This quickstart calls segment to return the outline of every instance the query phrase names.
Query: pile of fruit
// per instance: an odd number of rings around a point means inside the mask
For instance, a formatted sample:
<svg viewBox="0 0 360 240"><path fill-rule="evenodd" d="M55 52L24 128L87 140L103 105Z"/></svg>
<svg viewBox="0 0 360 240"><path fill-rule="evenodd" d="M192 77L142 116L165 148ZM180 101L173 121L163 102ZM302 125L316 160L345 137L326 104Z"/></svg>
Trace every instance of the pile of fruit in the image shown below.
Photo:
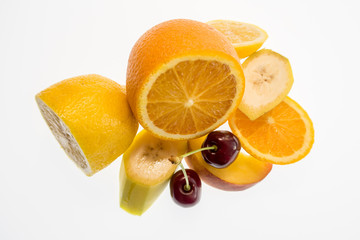
<svg viewBox="0 0 360 240"><path fill-rule="evenodd" d="M200 200L202 181L220 190L235 191L247 189L265 178L272 169L272 164L289 164L300 160L308 154L314 141L314 129L310 118L301 106L287 96L293 84L293 76L288 58L266 48L258 51L267 38L267 33L255 25L232 21L220 20L203 23L191 20L178 19L161 23L147 31L135 44L129 56L126 84L126 88L107 78L94 74L70 78L53 85L36 95L36 100L42 115L56 138L66 153L86 175L90 176L104 168L122 155L120 174L120 206L131 214L141 215L149 208L166 187L170 179L170 193L175 202L184 207L192 206ZM215 130L227 121L232 131ZM185 169L182 163L184 158L190 169ZM137 134L139 122L144 129ZM179 165L182 169L174 173Z"/></svg>

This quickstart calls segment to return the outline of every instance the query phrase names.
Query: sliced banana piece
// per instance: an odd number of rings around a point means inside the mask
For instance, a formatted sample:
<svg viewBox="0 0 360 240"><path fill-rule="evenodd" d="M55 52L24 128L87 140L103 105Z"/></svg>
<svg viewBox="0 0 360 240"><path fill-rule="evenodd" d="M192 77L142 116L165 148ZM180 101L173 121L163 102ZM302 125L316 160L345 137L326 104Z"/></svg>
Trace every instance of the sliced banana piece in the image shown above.
<svg viewBox="0 0 360 240"><path fill-rule="evenodd" d="M154 202L162 192L176 169L178 162L174 162L175 157L184 154L187 150L187 141L169 141L158 139L145 130L142 130L135 138L131 145L124 154L122 158L122 162L120 172L120 207L132 214L137 215L142 215Z"/></svg>
<svg viewBox="0 0 360 240"><path fill-rule="evenodd" d="M269 111L281 102L288 94L293 84L293 76L291 66L287 58L269 49L263 49L249 56L243 64L243 68L245 77L245 92L241 104L239 105L239 109L252 120L254 120Z"/></svg>

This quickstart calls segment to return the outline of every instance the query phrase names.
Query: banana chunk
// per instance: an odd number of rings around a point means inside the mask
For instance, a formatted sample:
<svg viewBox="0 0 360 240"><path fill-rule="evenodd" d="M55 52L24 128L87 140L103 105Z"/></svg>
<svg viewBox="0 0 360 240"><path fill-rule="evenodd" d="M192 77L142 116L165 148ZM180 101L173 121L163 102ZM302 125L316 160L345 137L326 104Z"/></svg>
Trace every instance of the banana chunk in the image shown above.
<svg viewBox="0 0 360 240"><path fill-rule="evenodd" d="M241 103L238 108L253 121L276 106L287 96L294 82L291 66L289 60L285 57L269 49L263 49L253 54L247 58L243 64L245 79L245 92Z"/></svg>
<svg viewBox="0 0 360 240"><path fill-rule="evenodd" d="M167 185L169 180L173 174L179 162L175 160L177 156L184 154L187 150L187 141L170 141L159 139L153 136L145 130L142 130L135 138L131 145L123 155L119 178L120 182L120 207L131 214L138 215L142 215L156 200L163 191Z"/></svg>

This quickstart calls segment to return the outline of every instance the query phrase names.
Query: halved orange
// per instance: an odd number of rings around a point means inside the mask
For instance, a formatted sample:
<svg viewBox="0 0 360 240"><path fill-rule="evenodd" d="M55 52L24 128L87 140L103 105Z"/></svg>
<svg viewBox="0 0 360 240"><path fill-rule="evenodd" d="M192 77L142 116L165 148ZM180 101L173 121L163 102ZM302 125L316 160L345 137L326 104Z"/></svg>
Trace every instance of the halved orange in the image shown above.
<svg viewBox="0 0 360 240"><path fill-rule="evenodd" d="M196 138L206 134L224 123L239 104L242 98L244 90L244 75L235 50L225 36L207 24L191 20L179 19L165 22L150 29L138 40L133 48L129 57L126 86L128 100L136 118L144 128L154 135L162 139L181 140Z"/></svg>
<svg viewBox="0 0 360 240"><path fill-rule="evenodd" d="M258 50L263 44L266 40L268 36L264 30L257 26L252 24L240 22L229 20L214 20L206 23L215 28L225 35L231 42L235 48L239 57L244 58L250 55Z"/></svg>
<svg viewBox="0 0 360 240"><path fill-rule="evenodd" d="M267 161L276 164L289 164L300 160L306 156L311 150L314 140L314 130L312 122L310 118L304 109L300 105L287 96L282 102L270 111L253 121L238 109L229 119L229 125L233 132L239 139L243 148L251 155L257 159Z"/></svg>

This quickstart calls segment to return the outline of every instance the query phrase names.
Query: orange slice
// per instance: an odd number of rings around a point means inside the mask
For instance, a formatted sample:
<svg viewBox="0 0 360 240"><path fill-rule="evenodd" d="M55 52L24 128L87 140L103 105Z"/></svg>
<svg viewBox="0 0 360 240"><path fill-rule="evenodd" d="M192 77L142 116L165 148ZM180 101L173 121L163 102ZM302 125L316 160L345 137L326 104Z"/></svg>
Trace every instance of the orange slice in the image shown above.
<svg viewBox="0 0 360 240"><path fill-rule="evenodd" d="M206 23L215 28L225 35L229 39L236 49L237 53L240 58L244 58L250 55L258 50L263 44L266 40L268 36L264 30L257 26L252 24L234 21L226 20L215 20Z"/></svg>
<svg viewBox="0 0 360 240"><path fill-rule="evenodd" d="M196 138L206 134L223 124L240 103L244 90L244 75L235 50L226 37L213 28L206 24L190 20L179 19L162 23L147 31L137 42L133 48L129 58L126 87L128 100L136 118L144 128L154 135L162 139L181 140Z"/></svg>
<svg viewBox="0 0 360 240"><path fill-rule="evenodd" d="M270 111L253 121L252 121L243 113L239 109L233 114L229 120L230 127L236 136L238 136L243 148L250 154L257 159L267 161L276 164L289 164L300 160L306 156L311 150L314 140L314 130L312 122L307 113L301 107L297 102L287 97L282 102Z"/></svg>

